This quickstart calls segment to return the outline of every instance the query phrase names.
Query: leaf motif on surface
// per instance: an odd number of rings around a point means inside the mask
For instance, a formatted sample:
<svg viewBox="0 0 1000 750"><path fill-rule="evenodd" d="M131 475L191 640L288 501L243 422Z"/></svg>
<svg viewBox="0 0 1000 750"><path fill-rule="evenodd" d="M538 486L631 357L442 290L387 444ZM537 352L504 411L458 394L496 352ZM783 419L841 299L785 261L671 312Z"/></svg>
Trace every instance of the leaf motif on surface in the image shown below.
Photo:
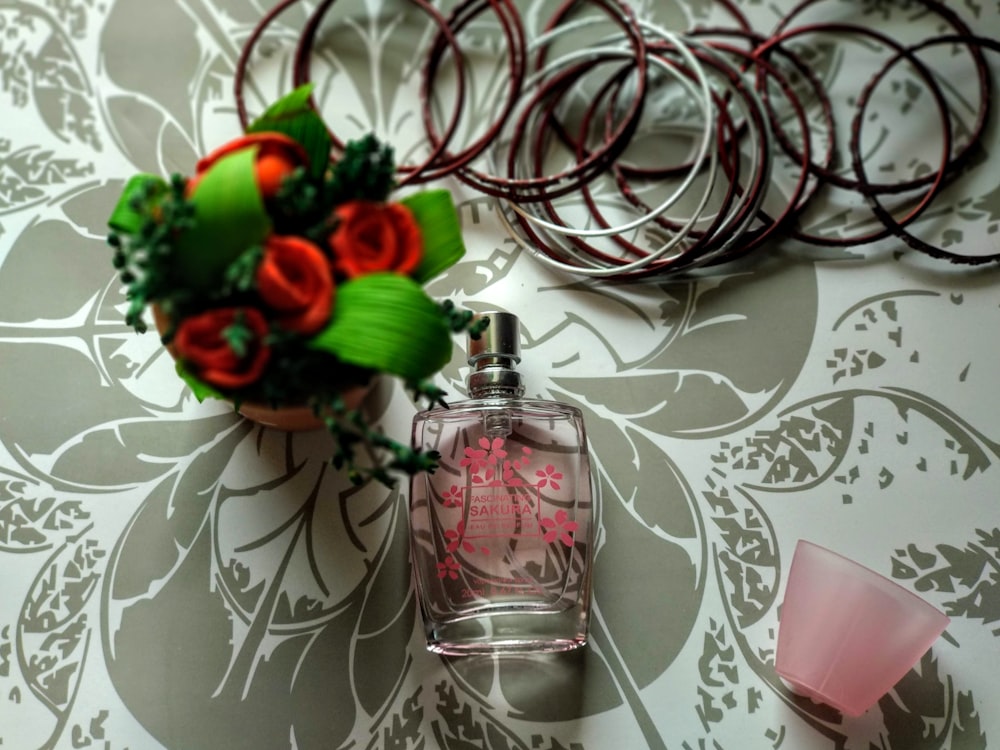
<svg viewBox="0 0 1000 750"><path fill-rule="evenodd" d="M4 91L9 93L15 107L24 108L30 101L34 104L38 115L50 131L62 141L88 145L100 151L92 100L91 85L73 44L65 32L63 23L46 10L27 3L18 3L13 7L0 9L0 71L5 82Z"/></svg>
<svg viewBox="0 0 1000 750"><path fill-rule="evenodd" d="M727 530L723 524L723 539L731 548L717 553L719 570L726 583L724 587L729 605L736 616L737 625L747 627L756 623L769 613L775 601L777 591L779 562L773 546L773 530L764 527L759 521L746 524L750 529L734 524Z"/></svg>
<svg viewBox="0 0 1000 750"><path fill-rule="evenodd" d="M422 727L425 713L421 700L424 687L418 687L414 693L407 697L397 712L387 714L379 726L371 731L371 738L365 750L381 750L381 748L418 748L423 746L426 741L423 737Z"/></svg>
<svg viewBox="0 0 1000 750"><path fill-rule="evenodd" d="M627 488L605 484L602 490L601 522L605 538L594 563L596 605L606 622L608 631L632 678L639 687L646 686L666 670L689 635L703 594L706 554L702 539L671 540L636 520L618 493ZM678 485L672 471L660 476L660 487L683 493L687 489ZM655 485L656 466L643 469L650 487ZM639 607L645 615L639 619L632 615Z"/></svg>
<svg viewBox="0 0 1000 750"><path fill-rule="evenodd" d="M11 479L4 472L0 472L0 552L31 552L50 548L70 535L80 532L90 521L90 513L85 510L80 500L59 500L48 490L29 480Z"/></svg>
<svg viewBox="0 0 1000 750"><path fill-rule="evenodd" d="M100 240L85 234L85 230L73 225L61 210L50 209L43 212L14 239L3 265L4 273L0 280L0 325L7 326L45 322L51 324L57 321L73 322L78 326L88 319L81 311L92 312L100 290L107 288L114 275L107 246ZM73 268L73 275L53 274L53 268ZM121 323L120 316L114 332L121 334L130 330ZM2 337L9 339L15 332L4 329ZM53 294L39 295L38 289L50 289Z"/></svg>
<svg viewBox="0 0 1000 750"><path fill-rule="evenodd" d="M554 381L564 389L629 420L638 427L663 436L704 437L727 434L765 414L796 380L811 346L815 320L815 270L809 265L792 263L769 271L773 279L796 291L776 299L759 277L734 275L696 284L668 285L660 310L660 319L651 321L655 329L642 335L651 342L648 352L639 359L627 354L628 341L605 341L619 372L604 378L560 376Z"/></svg>
<svg viewBox="0 0 1000 750"><path fill-rule="evenodd" d="M178 474L164 479L155 487L124 532L110 562L104 588L106 615L104 638L108 671L134 714L151 733L169 746L173 735L182 736L194 727L193 717L206 710L221 710L208 699L218 690L234 653L234 615L212 580L212 544L210 526L213 498L218 491L220 472L241 442L247 439L253 426L243 423L179 467ZM159 711L167 694L179 705L197 704L180 712L187 717L184 727L174 726L170 715ZM196 746L186 739L179 744L188 747ZM161 648L151 648L149 638Z"/></svg>
<svg viewBox="0 0 1000 750"><path fill-rule="evenodd" d="M95 152L100 150L90 82L63 24L46 10L27 3L15 3L0 9L0 78L3 82L0 98L8 128L4 133L32 134L32 142L15 141L8 137L0 137L0 214L27 208L53 198L71 185L95 174L94 162L82 153L88 147Z"/></svg>
<svg viewBox="0 0 1000 750"><path fill-rule="evenodd" d="M742 678L741 669L743 663L733 638L727 625L710 618L708 628L704 634L701 655L698 661L699 684L696 692L698 701L695 709L704 732L710 734L726 721L745 725L764 703L764 693L759 687ZM778 731L771 730L765 734L772 740L778 740L785 732L782 726Z"/></svg>
<svg viewBox="0 0 1000 750"><path fill-rule="evenodd" d="M61 186L94 175L94 165L76 158L56 154L52 150L34 144L14 149L10 141L0 140L0 173L5 177L0 183L0 214L25 209L45 199L49 194L52 186Z"/></svg>
<svg viewBox="0 0 1000 750"><path fill-rule="evenodd" d="M426 287L428 293L437 298L451 297L461 293L469 297L481 294L492 285L502 282L514 269L518 254L511 241L504 240L500 246L496 246L497 234L493 213L496 209L490 199L480 196L464 197L458 202L459 194L456 190L456 204L462 223L462 232L467 248L480 243L493 248L488 257L473 259L467 256L449 269L442 276L430 281Z"/></svg>
<svg viewBox="0 0 1000 750"><path fill-rule="evenodd" d="M412 587L408 540L409 526L405 500L397 495L390 499L393 510L392 533L386 536L384 549L373 555L377 565L359 619L356 639L355 668L359 674L367 671L366 677L357 681L358 698L362 707L371 715L379 715L398 689L400 678L408 670L411 659L408 646L417 614ZM368 665L379 664L379 670L369 671Z"/></svg>
<svg viewBox="0 0 1000 750"><path fill-rule="evenodd" d="M10 639L10 626L4 626L0 631L0 677L8 677L11 673L11 665L13 649L12 643Z"/></svg>
<svg viewBox="0 0 1000 750"><path fill-rule="evenodd" d="M0 10L0 101L30 142L0 142L0 362L0 452L18 464L0 477L0 553L41 568L21 618L0 625L0 668L6 705L35 703L19 681L23 675L64 725L49 745L125 746L104 732L143 736L133 721L70 698L82 681L87 634L96 626L97 602L69 584L70 543L82 544L92 521L106 542L118 533L117 504L144 503L121 537L105 586L107 672L135 719L171 748L261 747L478 750L584 750L571 740L580 716L655 728L665 718L643 700L678 676L688 722L701 719L706 736L670 746L729 747L719 716L749 724L765 684L786 699L773 681L768 618L775 613L781 539L781 502L828 495L846 513L869 509L907 482L899 462L912 462L930 478L978 479L996 467L998 448L943 405L912 393L842 389L904 371L922 379L934 355L966 395L993 374L947 332L969 330L968 320L933 314L929 327L903 326L906 310L898 300L875 300L849 320L824 373L842 391L783 406L790 387L808 387L804 358L815 351L817 313L838 300L817 295L814 263L785 258L727 278L634 287L567 282L501 237L487 200L475 196L461 204L467 239L478 251L431 286L432 295L524 302L531 359L554 374L530 386L586 408L606 502L592 643L553 670L542 660L520 670L493 660L482 668L442 666L420 652L399 498L350 493L320 472L319 440L274 440L273 432L239 427L234 416L198 411L159 371L153 348L122 330L101 222L120 187L112 181L92 189L94 152L111 145L106 167L188 171L197 155L238 131L228 86L240 44L274 0L111 0L19 0ZM391 3L336 3L322 31L315 65L329 122L349 136L378 127L410 161L423 154L420 124L406 106L420 78L411 52L425 28L415 8L367 22ZM999 531L989 518L973 534L937 543L921 538L893 556L894 577L949 607L958 627L996 628ZM986 749L980 699L955 687L928 657L883 704L870 750ZM263 39L252 65L251 108L283 94L294 40L316 0L285 10ZM996 234L1000 192L990 183L947 214L963 223L941 236L944 244ZM639 0L634 9L672 29L683 13L711 25L720 2ZM505 66L488 11L461 31L463 48L492 71ZM795 47L829 84L844 82L842 47L808 42ZM482 127L494 103L487 80L472 84L457 143ZM839 718L804 700L794 704L825 746L844 747ZM854 209L807 219L831 234L847 233L871 216ZM860 11L872 21L890 17L888 0L865 0ZM548 3L522 3L529 25L546 23ZM458 392L463 367L458 356L443 374ZM907 106L918 90L904 79L893 104ZM102 684L104 666L90 658L86 685ZM779 746L784 735L760 733L743 743ZM943 308L961 305L971 288L941 298ZM111 474L127 479L128 490L107 494ZM779 10L755 1L742 6L773 18ZM445 99L431 104L442 125L451 112ZM59 423L38 425L41 401ZM671 650L670 642L687 643L692 662ZM867 322L875 342L848 329ZM956 144L968 139L964 123L956 121ZM705 614L724 605L727 621ZM651 600L648 622L634 617ZM908 169L928 169L918 155ZM697 676L684 672L700 656Z"/></svg>
<svg viewBox="0 0 1000 750"><path fill-rule="evenodd" d="M715 375L737 393L770 398L777 392L784 392L799 375L813 341L816 318L816 270L810 263L785 262L763 265L758 274L721 276L708 283L702 282L692 288L692 294L677 317L678 333L654 360L644 363L646 367L683 372ZM779 285L788 292L775 299L772 284Z"/></svg>
<svg viewBox="0 0 1000 750"><path fill-rule="evenodd" d="M192 124L192 84L196 81L198 68L205 60L206 55L200 44L196 21L185 10L186 3L169 3L153 5L136 0L117 0L110 9L102 28L103 37L116 40L115 44L102 45L102 62L106 75L119 90L134 95L145 102L144 106L178 114L181 132L190 133ZM110 125L120 135L134 130L141 123L127 119L130 113L126 110L122 119L112 112ZM160 69L163 60L170 60L171 75L163 75ZM171 35L162 34L164 28L171 28ZM143 132L145 138L156 130Z"/></svg>
<svg viewBox="0 0 1000 750"><path fill-rule="evenodd" d="M242 422L225 432L220 433L214 445L192 456L153 486L143 505L130 521L113 555L106 584L106 597L118 605L128 605L149 596L155 596L159 586L179 569L208 520L212 489L218 480L219 467L225 465L224 457L232 455L237 444L246 438L252 428L248 423Z"/></svg>
<svg viewBox="0 0 1000 750"><path fill-rule="evenodd" d="M3 274L0 278L0 361L0 411L6 420L0 439L13 455L26 455L41 471L49 472L56 451L73 451L72 442L99 424L114 420L151 419L147 406L178 411L183 394L171 364L155 335L140 337L124 325L114 302L124 302L114 281L106 245L68 218L108 193L86 190L63 203L50 206L17 237L3 261ZM72 460L59 467L92 478L105 461L86 456L86 465L71 467ZM55 422L37 419L39 402L61 418ZM73 269L72 273L53 274L53 268ZM50 294L39 294L38 289L48 289Z"/></svg>
<svg viewBox="0 0 1000 750"><path fill-rule="evenodd" d="M1000 623L1000 527L990 530L976 529L977 541L967 543L963 549L943 543L936 545L932 551L925 551L913 543L904 550L898 550L892 561L893 578L910 581L917 591L935 594L947 614L952 617L962 617L981 621L986 624ZM1000 637L1000 627L992 632Z"/></svg>
<svg viewBox="0 0 1000 750"><path fill-rule="evenodd" d="M74 441L52 455L48 470L52 477L93 489L102 488L110 477L104 467L109 461L120 467L128 467L129 471L117 474L114 478L119 487L127 477L129 483L136 485L156 480L172 470L175 463L191 455L207 442L233 428L243 420L234 413L225 413L197 420L142 419L114 422L87 430Z"/></svg>
<svg viewBox="0 0 1000 750"><path fill-rule="evenodd" d="M110 126L119 128L121 132L115 132L119 148L138 171L156 174L166 171L186 174L192 172L198 152L191 142L191 137L173 115L140 97L122 96L112 97L106 99L106 108ZM156 141L151 147L149 133L157 133Z"/></svg>
<svg viewBox="0 0 1000 750"><path fill-rule="evenodd" d="M74 724L71 731L71 739L74 748L81 748L95 746L97 742L102 741L106 739L106 731L104 725L109 716L108 710L101 710L84 725L80 724ZM104 745L109 750L111 745Z"/></svg>
<svg viewBox="0 0 1000 750"><path fill-rule="evenodd" d="M727 442L722 444L723 451L712 457L719 468L706 478L703 495L711 512L710 516L719 540L715 555L717 574L726 597L726 602L739 626L744 628L755 624L771 610L776 596L780 563L774 531L769 519L749 490L750 483L739 482L744 473L754 477L771 475L775 463L784 463L774 455L788 447L784 441L756 430L753 435L737 448Z"/></svg>
<svg viewBox="0 0 1000 750"><path fill-rule="evenodd" d="M987 738L981 727L981 718L976 706L976 700L971 692L958 692L955 698L955 711L951 734L952 748L964 750L986 750L988 746Z"/></svg>
<svg viewBox="0 0 1000 750"><path fill-rule="evenodd" d="M890 750L932 750L943 747L965 750L985 750L987 746L986 736L982 733L974 696L969 692L958 691L953 686L950 677L940 674L938 661L930 650L921 659L878 704L885 723L884 747Z"/></svg>
<svg viewBox="0 0 1000 750"><path fill-rule="evenodd" d="M765 490L800 489L818 484L828 477L843 457L852 435L854 415L853 400L833 394L825 402L818 401L788 407L779 415L777 426L772 429L758 428L741 441L723 441L712 459L716 466L715 476L736 478L743 486ZM729 505L720 494L709 500L713 506Z"/></svg>
<svg viewBox="0 0 1000 750"><path fill-rule="evenodd" d="M317 34L311 66L311 79L317 83L315 101L321 114L329 113L331 123L336 123L335 135L342 141L358 138L370 132L393 144L397 163L410 163L423 157L414 151L423 150L423 130L415 120L409 97L419 78L420 66L413 53L415 47L423 42L431 27L423 13L403 5L388 12L379 9L335 6L331 8ZM305 25L304 12L282 13L255 49L249 61L244 96L251 120L281 95L287 93L295 45L288 42L299 37ZM231 30L242 35L247 27L237 27Z"/></svg>
<svg viewBox="0 0 1000 750"><path fill-rule="evenodd" d="M629 415L637 426L670 436L679 436L690 430L704 427L705 412L703 404L712 403L713 423L728 425L746 418L749 411L744 395L733 390L731 384L720 382L717 377L702 373L690 374L651 372L647 374L640 373L614 378L614 388L609 388L606 382L589 379L557 378L556 384L596 405L602 406L618 414Z"/></svg>
<svg viewBox="0 0 1000 750"><path fill-rule="evenodd" d="M359 715L383 717L396 702L411 662L408 650L415 614L406 558L405 510L397 495L373 484L359 490L326 465L329 437L323 433L297 435L265 430L243 423L224 433L177 476L160 484L130 524L116 552L106 586L109 620L106 634L109 671L130 709L152 734L169 746L208 747L250 741L272 747L291 737L299 749L338 746L355 731ZM248 472L226 471L238 457L254 468ZM148 648L151 631L162 639L163 650ZM162 712L162 694L172 695L174 710ZM381 591L364 606L366 593ZM210 718L221 714L231 718L221 723Z"/></svg>
<svg viewBox="0 0 1000 750"><path fill-rule="evenodd" d="M582 744L574 743L567 747L554 738L540 733L533 733L530 738L519 737L515 731L507 726L488 709L481 706L475 707L462 699L453 685L447 682L439 682L434 688L436 698L435 711L436 715L431 724L435 741L440 750L534 750L586 750Z"/></svg>
<svg viewBox="0 0 1000 750"><path fill-rule="evenodd" d="M609 644L606 632L594 625L587 646L572 654L560 654L552 658L528 657L509 664L499 659L496 664L500 687L511 717L519 721L548 723L574 720L582 716L592 716L639 699L632 693L623 696L616 679L627 667L619 663L608 664L614 658L603 653L600 644ZM482 665L470 666L455 664L454 671L461 676L461 682L489 695L491 672Z"/></svg>
<svg viewBox="0 0 1000 750"><path fill-rule="evenodd" d="M99 586L105 563L106 552L88 533L89 527L80 534L67 540L48 560L33 583L29 595L24 601L18 623L17 639L18 655L22 673L32 691L55 716L61 718L69 711L75 698L79 678L88 654L91 630L86 607Z"/></svg>
<svg viewBox="0 0 1000 750"><path fill-rule="evenodd" d="M751 489L770 492L799 491L822 484L832 479L845 487L845 492L861 480L885 490L894 473L888 460L882 462L879 441L891 441L897 445L907 445L909 431L943 431L945 450L936 456L912 455L913 460L924 466L924 472L938 471L967 479L993 465L1000 454L1000 447L941 404L913 392L900 389L854 389L814 397L785 408L778 416L779 424L773 429L758 428L741 441L724 441L713 458L718 468L715 473ZM875 435L872 412L877 409L881 431ZM893 435L885 426L894 422L898 428ZM717 495L712 504L724 505L725 501Z"/></svg>

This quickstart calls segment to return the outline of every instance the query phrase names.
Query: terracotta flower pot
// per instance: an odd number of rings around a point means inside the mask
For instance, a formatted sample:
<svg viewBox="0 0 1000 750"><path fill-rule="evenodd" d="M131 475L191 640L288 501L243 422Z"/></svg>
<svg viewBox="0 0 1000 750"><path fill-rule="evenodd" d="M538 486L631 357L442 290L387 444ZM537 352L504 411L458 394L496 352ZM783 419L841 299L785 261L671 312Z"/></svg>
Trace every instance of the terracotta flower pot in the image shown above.
<svg viewBox="0 0 1000 750"><path fill-rule="evenodd" d="M244 417L261 425L287 431L301 431L323 429L323 424L314 414L311 408L304 406L292 406L280 408L273 408L265 404L251 403L242 403L237 411Z"/></svg>
<svg viewBox="0 0 1000 750"><path fill-rule="evenodd" d="M325 429L323 421L315 415L310 406L297 405L275 408L268 405L254 402L242 402L237 411L244 417L263 426L286 431L303 431ZM342 393L346 406L350 409L357 408L370 390L370 386L356 386Z"/></svg>
<svg viewBox="0 0 1000 750"><path fill-rule="evenodd" d="M243 417L263 426L290 432L326 429L323 420L316 416L311 407L304 404L296 404L274 408L269 404L251 401L243 401L236 410ZM347 409L357 408L371 389L372 383L367 385L351 387L342 393ZM157 332L162 336L168 328L169 320L160 307L155 305L151 307ZM165 349L176 359L176 352L172 346L166 345Z"/></svg>

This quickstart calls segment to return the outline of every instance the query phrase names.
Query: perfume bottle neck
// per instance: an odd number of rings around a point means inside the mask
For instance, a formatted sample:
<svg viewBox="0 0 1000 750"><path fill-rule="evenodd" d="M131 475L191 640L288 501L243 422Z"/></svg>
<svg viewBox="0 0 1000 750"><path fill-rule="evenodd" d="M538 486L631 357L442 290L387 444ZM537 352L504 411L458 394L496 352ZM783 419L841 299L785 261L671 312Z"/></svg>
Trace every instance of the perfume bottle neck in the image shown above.
<svg viewBox="0 0 1000 750"><path fill-rule="evenodd" d="M477 336L470 337L468 363L474 368L468 379L470 398L506 398L523 396L524 390L520 375L515 368L521 360L519 322L515 315L499 311L484 313L479 318L488 325Z"/></svg>
<svg viewBox="0 0 1000 750"><path fill-rule="evenodd" d="M478 358L474 363L475 369L468 378L468 390L471 398L490 398L519 397L523 396L524 390L520 374L514 368L517 360L501 355Z"/></svg>

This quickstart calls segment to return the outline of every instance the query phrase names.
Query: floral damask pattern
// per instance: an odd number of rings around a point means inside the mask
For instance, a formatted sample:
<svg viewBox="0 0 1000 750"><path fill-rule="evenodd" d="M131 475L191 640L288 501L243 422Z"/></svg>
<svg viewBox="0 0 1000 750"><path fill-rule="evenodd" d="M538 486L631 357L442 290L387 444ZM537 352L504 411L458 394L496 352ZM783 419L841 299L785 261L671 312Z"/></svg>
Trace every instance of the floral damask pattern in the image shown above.
<svg viewBox="0 0 1000 750"><path fill-rule="evenodd" d="M455 185L470 253L429 290L479 310L502 306L521 315L530 394L572 403L585 412L601 501L592 639L585 651L566 658L445 660L424 652L410 575L404 493L379 486L354 487L324 462L330 448L324 435L275 433L244 422L219 405L196 403L154 338L137 336L120 321L124 305L102 236L123 179L137 170L182 170L237 130L230 85L240 45L270 4L214 0L76 2L19 0L0 6L0 323L0 748L476 748L482 750L591 750L610 746L664 748L949 748L980 750L1000 741L995 682L1000 614L1000 530L997 517L1000 405L993 396L1000 359L995 268L968 275L920 262L886 242L866 252L810 252L789 241L753 263L715 276L632 286L580 282L545 269L505 237L491 200ZM946 635L871 713L856 721L789 693L772 669L784 573L800 536L838 548L937 604L953 618ZM420 70L406 54L418 17L387 2L339 3L315 71L327 84L321 104L349 138L372 127L413 155L411 116ZM256 109L279 93L303 9L285 11L258 53L247 104ZM974 183L949 213L948 242L995 242L1000 206L995 182ZM634 8L664 24L731 24L722 3L634 3ZM391 432L406 434L413 407L404 394L380 385L365 406ZM487 444L466 458L483 475L513 459ZM823 47L814 63L827 81L846 74L835 47ZM1000 23L999 10L965 3L961 9L981 29ZM851 234L865 222L853 206L822 230ZM860 4L870 21L911 9L902 2ZM456 355L440 384L461 394L464 370ZM542 525L557 545L573 530L556 513ZM750 3L746 8L765 29L782 8ZM551 467L536 466L540 485L562 480ZM544 19L544 3L526 8L528 26Z"/></svg>

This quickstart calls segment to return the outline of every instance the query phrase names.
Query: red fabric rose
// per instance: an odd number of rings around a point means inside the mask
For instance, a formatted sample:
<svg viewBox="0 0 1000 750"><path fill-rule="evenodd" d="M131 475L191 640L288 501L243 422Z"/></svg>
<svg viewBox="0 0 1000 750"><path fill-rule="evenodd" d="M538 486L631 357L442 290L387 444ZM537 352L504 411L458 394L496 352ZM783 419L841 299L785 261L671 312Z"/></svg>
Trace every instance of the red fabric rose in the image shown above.
<svg viewBox="0 0 1000 750"><path fill-rule="evenodd" d="M268 200L276 195L283 180L297 168L308 164L308 155L302 146L292 138L274 131L248 134L232 140L218 148L201 159L196 164L195 175L188 183L188 195L193 194L199 180L215 163L225 156L253 146L258 148L255 164L255 173L257 184L263 199Z"/></svg>
<svg viewBox="0 0 1000 750"><path fill-rule="evenodd" d="M334 284L331 270L327 258L317 246L302 238L293 236L271 235L265 243L263 259L258 267L256 277L258 293L267 306L277 312L279 325L290 331L306 334L316 332L328 321L332 307Z"/></svg>
<svg viewBox="0 0 1000 750"><path fill-rule="evenodd" d="M176 354L194 375L209 385L228 390L237 389L250 385L260 378L269 360L270 350L263 341L268 332L268 324L261 312L252 308L220 308L207 311L184 319L178 326L172 343ZM250 335L239 343L241 351L237 351L225 334L226 330L232 328L239 323Z"/></svg>
<svg viewBox="0 0 1000 750"><path fill-rule="evenodd" d="M330 240L336 270L351 278L375 272L386 271L409 274L418 266L423 254L423 245L419 227L410 210L400 203L379 203L363 201L350 201L338 207L334 213L338 222Z"/></svg>

